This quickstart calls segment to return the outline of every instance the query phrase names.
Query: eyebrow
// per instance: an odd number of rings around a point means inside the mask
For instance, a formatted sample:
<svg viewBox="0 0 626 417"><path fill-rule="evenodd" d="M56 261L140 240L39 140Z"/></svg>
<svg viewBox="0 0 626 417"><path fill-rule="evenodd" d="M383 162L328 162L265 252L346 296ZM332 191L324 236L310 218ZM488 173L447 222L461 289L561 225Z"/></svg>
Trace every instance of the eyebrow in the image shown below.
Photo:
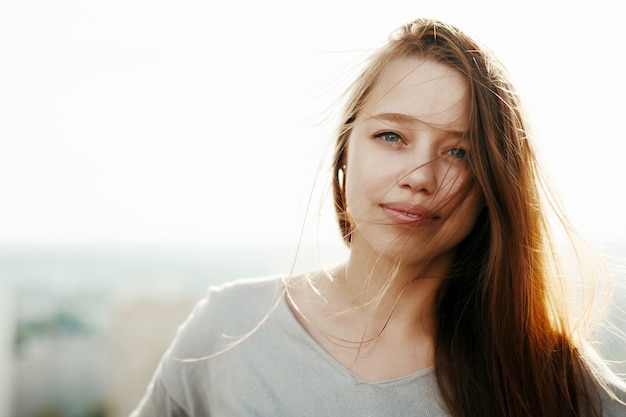
<svg viewBox="0 0 626 417"><path fill-rule="evenodd" d="M373 115L368 119L373 119L386 120L394 122L409 123L413 123L420 120L414 117L405 114L397 113L383 113L379 114Z"/></svg>
<svg viewBox="0 0 626 417"><path fill-rule="evenodd" d="M419 118L401 113L379 113L381 114L376 114L369 117L365 120L373 119L387 121L400 124L413 124L417 122L422 122ZM461 136L465 136L467 133L467 129L449 128L445 126L441 126L440 130L453 134Z"/></svg>

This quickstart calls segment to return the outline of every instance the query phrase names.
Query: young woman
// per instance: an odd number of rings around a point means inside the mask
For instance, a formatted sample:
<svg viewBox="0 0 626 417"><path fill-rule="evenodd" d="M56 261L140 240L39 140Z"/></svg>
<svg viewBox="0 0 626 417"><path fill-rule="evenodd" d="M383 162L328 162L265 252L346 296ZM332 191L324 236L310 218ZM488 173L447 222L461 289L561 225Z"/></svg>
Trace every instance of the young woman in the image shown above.
<svg viewBox="0 0 626 417"><path fill-rule="evenodd" d="M542 177L517 95L498 61L468 36L448 24L431 20L418 20L401 27L374 56L354 84L346 103L336 142L333 191L339 225L351 253L345 263L331 270L315 271L306 275L245 280L212 289L180 330L134 416L482 416L625 416L623 383L594 360L575 330L562 303L561 274L554 250Z"/></svg>

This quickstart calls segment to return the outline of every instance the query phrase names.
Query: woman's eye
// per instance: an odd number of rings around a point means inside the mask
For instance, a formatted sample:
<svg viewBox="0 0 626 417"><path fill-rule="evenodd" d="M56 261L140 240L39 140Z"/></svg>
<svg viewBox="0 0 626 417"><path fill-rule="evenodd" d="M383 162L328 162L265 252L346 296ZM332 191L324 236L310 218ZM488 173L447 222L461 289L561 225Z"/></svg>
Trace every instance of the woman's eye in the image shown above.
<svg viewBox="0 0 626 417"><path fill-rule="evenodd" d="M403 140L401 136L396 133L392 132L382 132L375 135L376 138L380 138L384 140L389 143L399 143L403 142Z"/></svg>
<svg viewBox="0 0 626 417"><path fill-rule="evenodd" d="M461 148L453 148L447 151L448 155L452 156L452 157L460 159L464 159L467 155L467 151L465 149Z"/></svg>

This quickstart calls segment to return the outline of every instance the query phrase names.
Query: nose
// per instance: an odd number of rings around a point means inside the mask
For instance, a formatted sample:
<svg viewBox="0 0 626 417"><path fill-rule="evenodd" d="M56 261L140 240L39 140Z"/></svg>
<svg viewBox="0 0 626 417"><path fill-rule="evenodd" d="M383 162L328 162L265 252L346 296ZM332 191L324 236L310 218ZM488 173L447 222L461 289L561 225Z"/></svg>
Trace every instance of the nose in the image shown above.
<svg viewBox="0 0 626 417"><path fill-rule="evenodd" d="M429 195L435 192L438 186L437 173L437 158L418 162L416 164L414 160L413 163L409 168L404 170L399 181L400 187L408 189L416 193L424 193Z"/></svg>

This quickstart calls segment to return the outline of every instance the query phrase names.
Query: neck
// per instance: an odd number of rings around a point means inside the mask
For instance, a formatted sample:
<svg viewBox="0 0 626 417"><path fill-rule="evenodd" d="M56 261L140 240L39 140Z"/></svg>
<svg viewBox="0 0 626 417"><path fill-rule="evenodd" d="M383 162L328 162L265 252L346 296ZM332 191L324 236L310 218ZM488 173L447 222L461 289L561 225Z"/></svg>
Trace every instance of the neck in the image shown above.
<svg viewBox="0 0 626 417"><path fill-rule="evenodd" d="M392 259L370 254L363 256L353 249L347 262L334 270L331 279L327 283L323 291L328 294L329 298L339 311L351 311L356 315L362 315L363 319L371 320L372 330L383 326L387 327L405 328L430 333L434 331L436 299L440 285L447 273L450 262L446 259L439 259L423 265L402 263Z"/></svg>

